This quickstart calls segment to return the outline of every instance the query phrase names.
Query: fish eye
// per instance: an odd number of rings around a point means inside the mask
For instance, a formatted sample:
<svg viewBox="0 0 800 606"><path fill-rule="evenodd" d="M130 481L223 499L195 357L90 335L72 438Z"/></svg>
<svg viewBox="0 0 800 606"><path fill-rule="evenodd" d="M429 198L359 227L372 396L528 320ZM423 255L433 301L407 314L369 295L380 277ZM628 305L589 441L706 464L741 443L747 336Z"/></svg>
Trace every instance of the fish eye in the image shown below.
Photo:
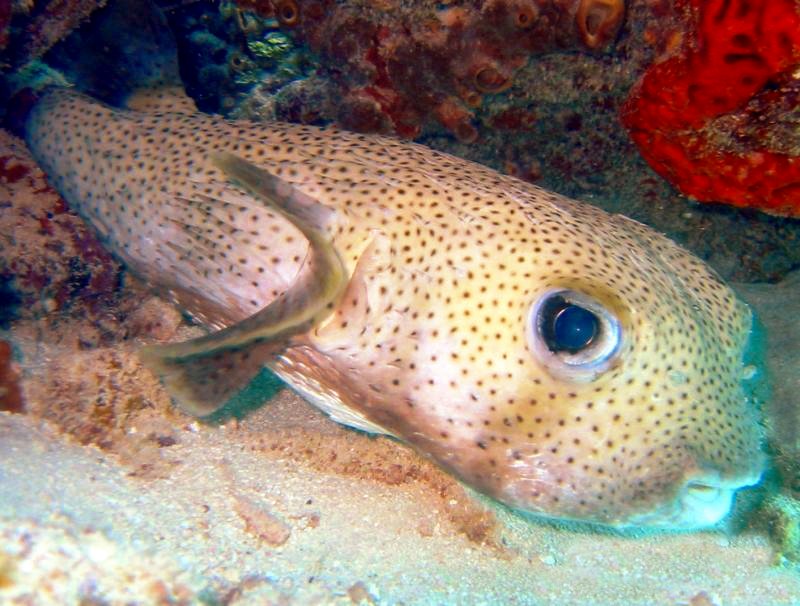
<svg viewBox="0 0 800 606"><path fill-rule="evenodd" d="M548 349L554 353L565 352L572 354L576 353L590 346L597 336L599 329L599 320L593 312L559 296L547 298L540 312L540 324L542 336Z"/></svg>
<svg viewBox="0 0 800 606"><path fill-rule="evenodd" d="M542 293L532 305L528 330L528 344L533 354L551 373L559 378L581 382L592 380L611 366L617 358L622 340L622 331L618 319L596 299L576 291L564 289L552 289Z"/></svg>

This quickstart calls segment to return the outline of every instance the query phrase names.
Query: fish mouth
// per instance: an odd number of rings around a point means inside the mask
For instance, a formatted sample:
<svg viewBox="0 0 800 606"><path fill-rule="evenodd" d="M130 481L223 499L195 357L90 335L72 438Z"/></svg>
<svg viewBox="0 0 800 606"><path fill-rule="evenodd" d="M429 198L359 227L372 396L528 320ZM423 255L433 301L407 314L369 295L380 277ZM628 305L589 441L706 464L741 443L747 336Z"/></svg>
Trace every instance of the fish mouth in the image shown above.
<svg viewBox="0 0 800 606"><path fill-rule="evenodd" d="M675 497L670 503L649 512L632 516L626 525L647 527L668 530L687 531L713 527L720 523L730 512L733 506L735 494L738 490L757 484L761 478L761 471L731 479L723 478L719 472L706 472L688 478L679 489Z"/></svg>

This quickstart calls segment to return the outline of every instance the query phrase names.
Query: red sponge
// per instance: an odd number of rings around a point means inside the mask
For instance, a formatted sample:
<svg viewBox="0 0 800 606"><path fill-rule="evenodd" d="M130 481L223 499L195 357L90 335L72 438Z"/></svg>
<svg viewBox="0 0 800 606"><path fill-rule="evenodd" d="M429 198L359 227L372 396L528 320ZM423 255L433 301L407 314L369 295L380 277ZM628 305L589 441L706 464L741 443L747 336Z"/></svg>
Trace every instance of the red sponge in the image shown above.
<svg viewBox="0 0 800 606"><path fill-rule="evenodd" d="M773 125L768 122L753 126L764 103L788 96L799 99L796 70L800 68L800 4L795 0L678 0L691 14L691 27L677 53L651 66L633 90L623 107L622 120L645 158L655 170L686 194L699 200L758 208L774 214L800 217L800 136L794 131L794 146L780 144ZM747 131L747 136L738 136L737 126Z"/></svg>

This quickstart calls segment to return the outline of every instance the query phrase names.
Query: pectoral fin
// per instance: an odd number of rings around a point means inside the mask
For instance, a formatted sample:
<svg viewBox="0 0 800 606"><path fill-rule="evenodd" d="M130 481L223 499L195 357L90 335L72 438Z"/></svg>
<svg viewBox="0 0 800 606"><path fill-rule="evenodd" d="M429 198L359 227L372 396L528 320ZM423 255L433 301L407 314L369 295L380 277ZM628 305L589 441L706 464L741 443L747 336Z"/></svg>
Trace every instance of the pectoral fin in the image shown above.
<svg viewBox="0 0 800 606"><path fill-rule="evenodd" d="M213 413L253 379L269 356L282 348L288 338L311 328L331 312L347 285L347 271L326 230L332 211L273 175L229 153L213 155L212 160L227 176L294 224L309 240L309 254L295 281L289 289L262 310L236 324L208 335L180 343L145 347L140 354L144 363L163 380L165 386L180 407L191 414L203 416Z"/></svg>
<svg viewBox="0 0 800 606"><path fill-rule="evenodd" d="M158 350L163 346L148 346L141 353L143 361L150 370L159 375L163 383L176 405L186 412L196 416L206 416L214 413L246 387L262 369L266 359L280 349L280 343L266 342L259 344L247 344L237 348L226 348L216 349L182 358L163 356Z"/></svg>

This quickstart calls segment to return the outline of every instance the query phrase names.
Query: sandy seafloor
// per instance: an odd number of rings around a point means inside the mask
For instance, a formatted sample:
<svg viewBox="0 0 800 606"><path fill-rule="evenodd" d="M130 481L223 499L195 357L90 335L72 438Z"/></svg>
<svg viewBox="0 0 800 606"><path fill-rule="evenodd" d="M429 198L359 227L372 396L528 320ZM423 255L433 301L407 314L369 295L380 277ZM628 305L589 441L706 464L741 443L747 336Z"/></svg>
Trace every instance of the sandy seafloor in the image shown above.
<svg viewBox="0 0 800 606"><path fill-rule="evenodd" d="M195 333L170 306L129 283L124 287L122 307L137 308L120 321L104 318L101 340L94 315L58 313L19 318L3 336L13 344L28 414L0 413L0 605L64 604L432 604L763 605L800 604L800 573L774 565L774 552L765 535L754 530L626 537L575 531L532 522L462 488L457 482L397 442L340 428L287 390L244 418L205 425L175 411L153 377L141 367L135 352L144 341L183 339ZM797 373L796 335L797 278L791 288L766 286L743 289L748 298L763 308L781 348L774 348L779 396L793 403ZM43 194L40 172L9 192L16 205Z"/></svg>
<svg viewBox="0 0 800 606"><path fill-rule="evenodd" d="M130 476L129 469L94 448L82 447L63 439L44 425L19 416L0 417L3 495L0 501L0 532L10 580L0 594L2 604L76 604L83 595L89 604L174 603L273 604L384 604L719 604L797 604L800 600L800 577L789 570L771 567L771 550L764 537L748 533L730 537L720 533L624 538L572 532L529 523L506 511L497 511L498 545L478 545L450 520L424 481L394 485L314 468L289 457L255 453L233 427L180 432L180 444L170 447L168 460L176 466L163 478L145 480ZM313 416L292 396L246 420L249 425L273 425L274 408L280 408L281 424ZM398 446L352 433L339 445L392 451ZM327 420L313 421L324 434Z"/></svg>

